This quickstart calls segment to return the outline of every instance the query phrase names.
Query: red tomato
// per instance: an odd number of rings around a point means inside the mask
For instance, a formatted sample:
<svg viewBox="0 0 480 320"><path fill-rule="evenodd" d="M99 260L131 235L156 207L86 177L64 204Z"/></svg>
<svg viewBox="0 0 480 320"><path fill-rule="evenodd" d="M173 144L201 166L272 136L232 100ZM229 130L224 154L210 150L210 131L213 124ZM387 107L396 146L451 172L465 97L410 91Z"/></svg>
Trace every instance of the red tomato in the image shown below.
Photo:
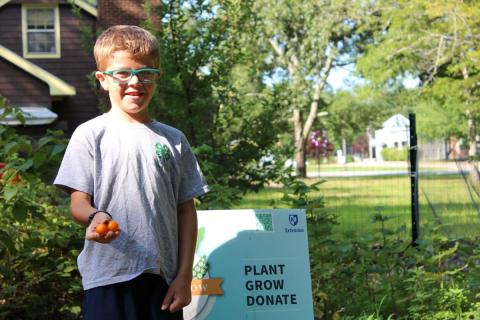
<svg viewBox="0 0 480 320"><path fill-rule="evenodd" d="M6 164L2 162L0 162L0 169L3 169L4 168ZM0 173L0 179L3 179L3 173Z"/></svg>

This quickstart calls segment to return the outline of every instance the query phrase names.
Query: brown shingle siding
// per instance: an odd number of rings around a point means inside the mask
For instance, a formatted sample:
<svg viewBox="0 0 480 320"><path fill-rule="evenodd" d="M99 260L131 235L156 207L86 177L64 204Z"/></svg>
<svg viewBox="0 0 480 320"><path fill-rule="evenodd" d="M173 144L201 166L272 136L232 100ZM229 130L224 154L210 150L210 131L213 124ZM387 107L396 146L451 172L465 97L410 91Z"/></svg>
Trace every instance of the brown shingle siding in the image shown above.
<svg viewBox="0 0 480 320"><path fill-rule="evenodd" d="M123 24L138 25L142 24L147 17L145 16L143 5L144 1L140 0L99 0L97 5L98 11L98 25L101 29L105 29L113 25ZM161 4L161 0L147 0L150 5L154 8L156 8ZM153 14L150 18L157 22ZM154 13L157 9L153 9Z"/></svg>
<svg viewBox="0 0 480 320"><path fill-rule="evenodd" d="M43 82L42 81L20 69L8 61L7 61L0 57L0 73L3 77L0 77L0 94L8 99L10 103L17 106L36 105L49 107L51 104L48 85Z"/></svg>
<svg viewBox="0 0 480 320"><path fill-rule="evenodd" d="M5 5L2 7L0 7L0 45L4 46L11 50L20 55L22 54L22 40L21 17L21 5Z"/></svg>

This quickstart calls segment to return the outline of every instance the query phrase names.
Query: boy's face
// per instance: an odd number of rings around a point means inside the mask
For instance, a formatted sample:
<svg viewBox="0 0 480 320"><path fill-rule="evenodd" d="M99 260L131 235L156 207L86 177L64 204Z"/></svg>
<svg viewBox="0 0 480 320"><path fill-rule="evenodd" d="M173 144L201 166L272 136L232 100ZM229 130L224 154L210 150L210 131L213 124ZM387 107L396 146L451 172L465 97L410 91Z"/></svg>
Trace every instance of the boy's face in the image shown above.
<svg viewBox="0 0 480 320"><path fill-rule="evenodd" d="M155 81L150 84L142 84L137 76L133 76L128 83L124 84L116 83L112 77L101 72L96 72L96 76L104 90L108 91L113 112L118 113L128 121L139 122L144 122L150 120L148 112L148 105L153 95L155 88ZM149 67L145 62L137 59L129 51L118 51L114 53L112 58L108 60L106 71L125 69L137 69Z"/></svg>

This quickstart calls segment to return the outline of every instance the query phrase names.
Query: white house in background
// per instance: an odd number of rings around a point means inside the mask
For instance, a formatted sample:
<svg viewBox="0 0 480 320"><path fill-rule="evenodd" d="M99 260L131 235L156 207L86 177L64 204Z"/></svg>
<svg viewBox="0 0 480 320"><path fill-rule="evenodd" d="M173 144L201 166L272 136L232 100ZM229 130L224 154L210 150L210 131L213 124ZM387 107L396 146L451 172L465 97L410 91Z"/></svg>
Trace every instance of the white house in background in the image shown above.
<svg viewBox="0 0 480 320"><path fill-rule="evenodd" d="M400 114L396 114L384 122L381 129L375 131L374 135L369 141L369 150L370 158L382 161L382 157L381 152L383 148L399 148L397 149L407 148L409 144L409 119Z"/></svg>

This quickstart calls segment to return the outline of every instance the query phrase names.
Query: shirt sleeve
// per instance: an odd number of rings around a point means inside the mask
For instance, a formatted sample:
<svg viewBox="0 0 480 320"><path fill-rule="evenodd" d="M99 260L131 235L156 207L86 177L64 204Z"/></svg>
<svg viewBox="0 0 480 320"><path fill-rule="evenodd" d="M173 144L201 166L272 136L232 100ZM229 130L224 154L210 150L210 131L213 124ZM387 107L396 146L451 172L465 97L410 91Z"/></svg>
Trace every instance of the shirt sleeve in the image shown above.
<svg viewBox="0 0 480 320"><path fill-rule="evenodd" d="M184 135L182 135L181 150L181 158L180 162L181 176L178 198L178 202L181 203L202 195L208 192L209 190L208 186L202 173L200 167L192 150L190 145Z"/></svg>
<svg viewBox="0 0 480 320"><path fill-rule="evenodd" d="M73 134L66 149L63 159L56 177L53 184L69 191L76 190L84 192L93 196L94 186L93 172L94 166L94 155L93 144L89 142L87 131L84 127L79 126Z"/></svg>

